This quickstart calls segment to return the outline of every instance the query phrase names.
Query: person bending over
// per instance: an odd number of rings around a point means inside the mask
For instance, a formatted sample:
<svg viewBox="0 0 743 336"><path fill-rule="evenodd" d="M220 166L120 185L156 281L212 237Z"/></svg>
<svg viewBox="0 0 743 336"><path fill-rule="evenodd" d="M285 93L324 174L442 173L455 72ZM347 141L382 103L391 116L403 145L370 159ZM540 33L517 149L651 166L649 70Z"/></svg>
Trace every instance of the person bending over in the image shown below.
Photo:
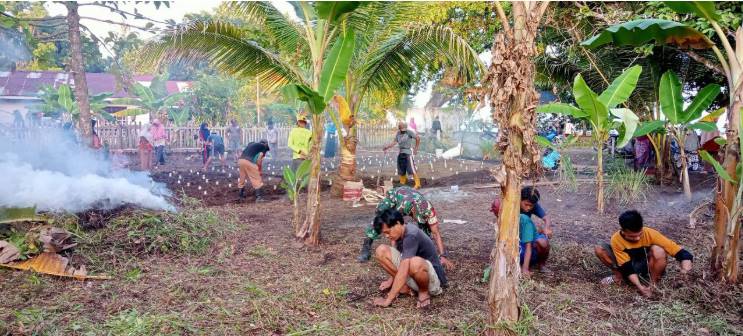
<svg viewBox="0 0 743 336"><path fill-rule="evenodd" d="M375 259L390 277L381 283L379 289L383 291L390 289L386 297L376 298L373 302L375 306L389 307L399 294L410 294L417 293L418 302L417 308L427 308L431 303L431 296L440 295L447 284L446 275L432 240L414 224L404 224L402 215L398 210L388 209L375 217L373 226L376 232L383 235L395 244L394 246L382 244L375 250Z"/></svg>
<svg viewBox="0 0 743 336"><path fill-rule="evenodd" d="M377 206L375 215L379 215L385 210L390 209L394 209L398 211L404 216L409 216L416 222L419 228L435 242L442 263L448 270L452 270L455 266L449 260L443 241L440 230L438 217L432 204L419 192L407 186L402 186L388 191ZM362 246L361 255L356 259L360 262L367 262L370 258L373 241L380 237L372 225L365 230L366 237Z"/></svg>
<svg viewBox="0 0 743 336"><path fill-rule="evenodd" d="M521 189L520 213L526 216L532 224L536 227L536 231L531 240L532 250L532 261L529 266L541 270L545 269L545 264L549 256L550 248L549 240L553 234L550 217L544 209L539 205L540 195L537 189L530 186ZM500 206L500 199L496 199L491 206L491 211L497 217L499 216ZM534 215L542 220L542 226L536 226L531 219Z"/></svg>
<svg viewBox="0 0 743 336"><path fill-rule="evenodd" d="M621 214L619 218L620 230L613 234L609 244L595 245L595 254L602 263L611 269L614 275L601 280L603 284L620 283L624 282L633 284L643 296L648 297L652 296L652 286L659 282L666 269L668 255L672 256L681 263L681 272L685 277L691 269L693 258L692 254L654 229L644 226L641 214L635 210L630 210Z"/></svg>

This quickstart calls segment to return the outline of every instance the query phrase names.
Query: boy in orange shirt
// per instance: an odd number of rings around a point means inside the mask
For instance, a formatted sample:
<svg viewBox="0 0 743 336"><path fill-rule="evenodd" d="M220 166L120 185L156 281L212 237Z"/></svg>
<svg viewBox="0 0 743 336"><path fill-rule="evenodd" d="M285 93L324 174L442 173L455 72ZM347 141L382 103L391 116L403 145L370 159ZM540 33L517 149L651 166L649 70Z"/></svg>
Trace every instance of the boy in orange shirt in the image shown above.
<svg viewBox="0 0 743 336"><path fill-rule="evenodd" d="M634 285L643 296L650 297L652 293L652 285L658 282L664 273L667 265L667 256L672 256L681 263L681 273L685 275L691 270L693 258L692 254L656 230L643 226L643 217L635 210L630 210L620 214L619 221L621 229L612 235L610 244L595 245L595 254L603 264L612 269L614 275L601 280L606 284L625 281Z"/></svg>

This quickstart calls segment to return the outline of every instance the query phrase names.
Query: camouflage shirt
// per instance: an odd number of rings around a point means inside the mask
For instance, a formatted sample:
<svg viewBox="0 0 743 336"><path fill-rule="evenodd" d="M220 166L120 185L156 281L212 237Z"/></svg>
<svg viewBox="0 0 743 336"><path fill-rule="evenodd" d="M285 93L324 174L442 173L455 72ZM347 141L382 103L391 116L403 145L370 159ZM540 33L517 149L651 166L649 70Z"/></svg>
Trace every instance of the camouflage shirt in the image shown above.
<svg viewBox="0 0 743 336"><path fill-rule="evenodd" d="M420 193L412 188L406 186L402 186L391 190L387 192L384 199L377 205L376 212L378 214L387 209L395 209L405 216L409 216L417 223L419 228L424 231L427 235L431 235L430 226L438 223L437 216L432 204ZM376 239L378 235L372 229L370 233L367 229L368 238Z"/></svg>

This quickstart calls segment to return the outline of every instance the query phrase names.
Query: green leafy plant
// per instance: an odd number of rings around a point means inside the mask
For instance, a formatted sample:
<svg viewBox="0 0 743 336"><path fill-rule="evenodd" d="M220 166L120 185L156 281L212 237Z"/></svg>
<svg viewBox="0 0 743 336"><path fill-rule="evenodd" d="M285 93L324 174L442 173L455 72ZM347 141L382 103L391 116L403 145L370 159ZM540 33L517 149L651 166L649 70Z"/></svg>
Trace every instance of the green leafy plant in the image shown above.
<svg viewBox="0 0 743 336"><path fill-rule="evenodd" d="M70 86L63 84L56 89L52 85L44 86L40 89L40 97L42 101L41 105L33 107L33 110L41 112L48 116L56 117L63 113L67 120L79 121L79 111L78 106L75 102ZM105 107L109 104L105 101L113 95L110 93L106 92L89 96L89 100L91 112L97 116L108 121L116 120L114 116L105 111Z"/></svg>
<svg viewBox="0 0 743 336"><path fill-rule="evenodd" d="M688 171L688 164L684 146L688 129L698 129L706 131L712 131L717 129L716 123L699 120L703 112L709 108L719 94L721 89L720 85L710 84L700 90L687 108L683 108L683 88L681 82L673 71L667 71L661 76L659 91L661 112L666 117L666 121L658 120L645 123L639 127L636 136L643 135L660 130L665 130L679 146L681 154L680 158L682 166L681 174L684 192L689 201L692 197Z"/></svg>
<svg viewBox="0 0 743 336"><path fill-rule="evenodd" d="M615 108L620 104L624 103L630 96L635 88L642 69L638 64L626 70L619 76L599 95L590 89L580 74L574 79L573 92L577 106L561 103L555 103L538 106L537 111L541 113L553 113L569 115L575 118L589 122L592 128L592 137L595 147L600 148L607 139L612 128L621 127L621 139L618 146L624 146L631 138L637 126L639 119L632 111L626 108ZM599 212L604 213L603 151L598 151L597 166L597 207ZM538 139L541 144L547 139Z"/></svg>
<svg viewBox="0 0 743 336"><path fill-rule="evenodd" d="M152 119L158 114L167 110L185 97L185 93L177 93L168 95L165 90L153 90L153 88L145 86L139 83L135 83L131 88L136 98L120 98L112 100L112 103L130 106L126 109L115 113L116 116L133 116L145 114L149 114ZM152 81L153 85L159 80L164 80L159 77ZM180 119L184 116L179 115Z"/></svg>
<svg viewBox="0 0 743 336"><path fill-rule="evenodd" d="M289 167L285 167L283 173L283 180L281 183L281 187L286 190L289 198L293 203L293 226L296 230L299 224L299 208L298 195L301 189L307 186L309 180L310 166L311 162L309 160L305 160L298 166L296 171L292 171Z"/></svg>

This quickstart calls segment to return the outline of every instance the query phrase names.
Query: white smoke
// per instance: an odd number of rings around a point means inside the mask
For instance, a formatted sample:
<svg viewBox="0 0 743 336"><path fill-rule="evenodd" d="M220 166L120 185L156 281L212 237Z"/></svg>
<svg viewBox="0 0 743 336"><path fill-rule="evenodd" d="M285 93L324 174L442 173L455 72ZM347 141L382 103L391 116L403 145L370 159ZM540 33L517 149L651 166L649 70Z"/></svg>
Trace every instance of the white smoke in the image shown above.
<svg viewBox="0 0 743 336"><path fill-rule="evenodd" d="M39 211L63 211L78 212L93 208L102 208L107 209L127 204L133 204L146 208L173 211L174 207L165 199L170 193L162 184L156 183L145 173L126 170L112 170L109 163L96 153L85 147L75 143L70 136L57 129L36 129L34 135L19 139L0 135L0 206L11 207L25 207L36 206Z"/></svg>

